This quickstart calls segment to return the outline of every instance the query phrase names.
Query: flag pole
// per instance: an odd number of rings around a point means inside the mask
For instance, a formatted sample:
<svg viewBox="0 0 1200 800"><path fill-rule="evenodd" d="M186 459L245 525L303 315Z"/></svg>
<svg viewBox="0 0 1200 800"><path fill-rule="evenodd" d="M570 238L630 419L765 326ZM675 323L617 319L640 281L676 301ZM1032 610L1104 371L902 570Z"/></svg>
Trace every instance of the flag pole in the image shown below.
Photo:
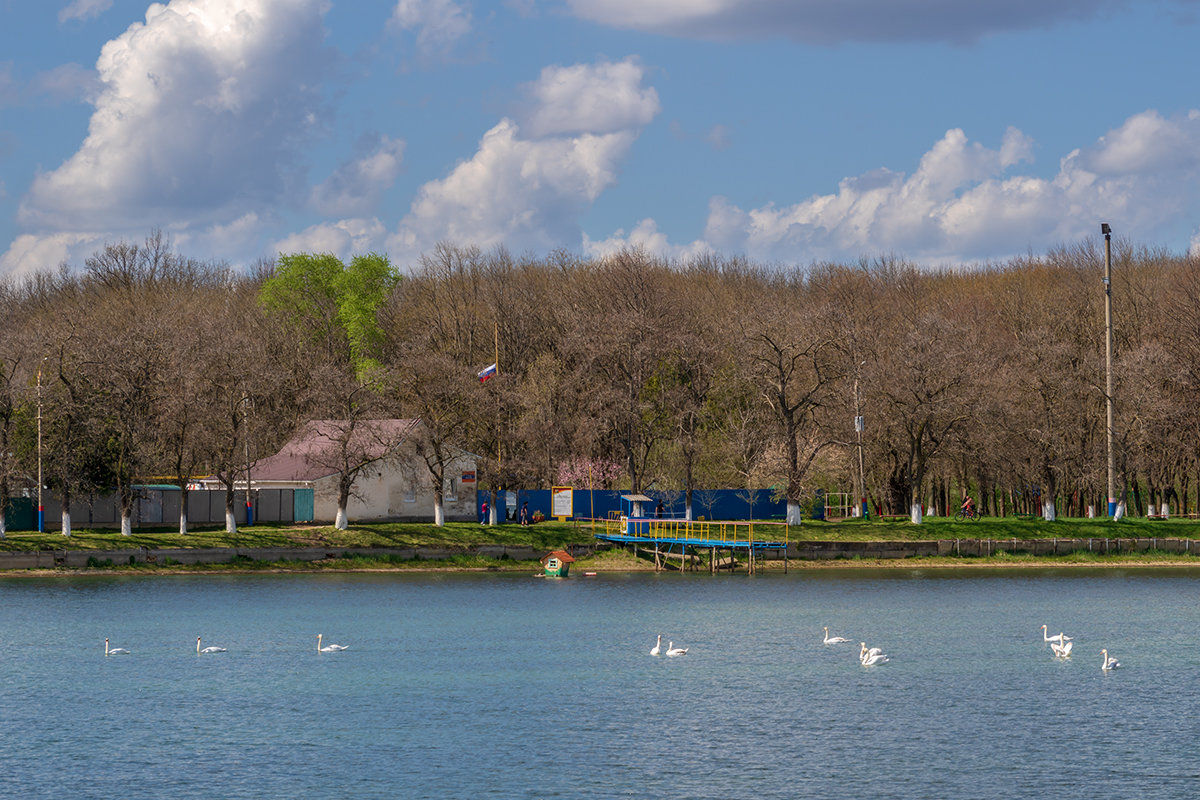
<svg viewBox="0 0 1200 800"><path fill-rule="evenodd" d="M497 425L496 429L497 441L497 467L496 490L496 499L499 499L499 495L502 490L501 476L502 464L502 450L501 435L500 414L499 403L497 409ZM494 362L496 366L496 375L499 376L500 372L498 341L498 319L494 319Z"/></svg>

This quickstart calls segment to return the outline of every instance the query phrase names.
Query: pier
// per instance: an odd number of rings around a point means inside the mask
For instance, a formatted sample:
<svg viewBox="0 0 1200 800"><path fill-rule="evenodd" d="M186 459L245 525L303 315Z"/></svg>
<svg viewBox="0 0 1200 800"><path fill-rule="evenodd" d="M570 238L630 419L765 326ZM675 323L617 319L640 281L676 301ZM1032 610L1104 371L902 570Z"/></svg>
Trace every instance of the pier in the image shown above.
<svg viewBox="0 0 1200 800"><path fill-rule="evenodd" d="M679 571L696 570L706 563L709 571L714 574L720 569L736 570L738 555L743 554L748 575L764 568L767 552L776 555L787 572L788 527L785 523L742 521L704 521L622 516L617 518L596 521L600 527L594 534L597 540L640 548L653 553L657 571L668 569L668 561L679 559Z"/></svg>

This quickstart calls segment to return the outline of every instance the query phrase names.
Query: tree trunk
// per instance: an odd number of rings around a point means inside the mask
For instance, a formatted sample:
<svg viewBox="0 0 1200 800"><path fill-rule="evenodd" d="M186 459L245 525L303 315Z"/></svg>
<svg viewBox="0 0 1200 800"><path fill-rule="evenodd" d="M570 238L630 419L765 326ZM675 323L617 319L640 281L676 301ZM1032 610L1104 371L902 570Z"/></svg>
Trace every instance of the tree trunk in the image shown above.
<svg viewBox="0 0 1200 800"><path fill-rule="evenodd" d="M348 526L347 512L344 504L339 501L335 521L335 528L339 530L347 530Z"/></svg>
<svg viewBox="0 0 1200 800"><path fill-rule="evenodd" d="M913 499L910 506L910 519L913 524L922 524L923 521L921 504L918 499Z"/></svg>
<svg viewBox="0 0 1200 800"><path fill-rule="evenodd" d="M71 519L70 509L68 504L64 504L61 516L61 534L65 537L69 538L72 534Z"/></svg>
<svg viewBox="0 0 1200 800"><path fill-rule="evenodd" d="M188 532L188 490L184 486L181 490L180 503L179 530L180 535L186 535Z"/></svg>
<svg viewBox="0 0 1200 800"><path fill-rule="evenodd" d="M1053 522L1056 518L1056 511L1053 496L1048 497L1044 497L1042 504L1042 516L1045 521Z"/></svg>
<svg viewBox="0 0 1200 800"><path fill-rule="evenodd" d="M802 511L799 503L789 498L787 502L786 521L788 525L802 525Z"/></svg>
<svg viewBox="0 0 1200 800"><path fill-rule="evenodd" d="M226 532L231 534L236 533L237 529L236 517L234 509L235 499L231 481L225 488L225 508Z"/></svg>

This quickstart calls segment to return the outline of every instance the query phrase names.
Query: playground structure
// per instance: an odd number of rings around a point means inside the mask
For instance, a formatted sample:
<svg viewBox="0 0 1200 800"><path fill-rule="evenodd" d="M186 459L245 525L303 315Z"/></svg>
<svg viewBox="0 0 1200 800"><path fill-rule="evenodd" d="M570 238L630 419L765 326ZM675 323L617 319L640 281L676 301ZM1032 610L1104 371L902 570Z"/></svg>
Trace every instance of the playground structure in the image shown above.
<svg viewBox="0 0 1200 800"><path fill-rule="evenodd" d="M631 545L635 551L640 547L653 552L656 571L667 569L669 560L679 559L679 571L696 570L707 561L708 570L714 574L720 569L734 570L738 567L737 556L744 551L747 573L752 574L765 567L767 553L773 553L787 572L788 527L785 523L744 521L697 521L620 515L609 519L593 521L603 528L593 533L596 539L613 543Z"/></svg>

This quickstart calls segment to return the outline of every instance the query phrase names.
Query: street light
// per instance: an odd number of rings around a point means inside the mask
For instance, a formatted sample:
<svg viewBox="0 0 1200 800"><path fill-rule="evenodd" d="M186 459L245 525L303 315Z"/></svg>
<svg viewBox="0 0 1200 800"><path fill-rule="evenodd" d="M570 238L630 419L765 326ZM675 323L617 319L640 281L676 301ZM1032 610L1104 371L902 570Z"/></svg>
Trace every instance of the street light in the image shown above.
<svg viewBox="0 0 1200 800"><path fill-rule="evenodd" d="M1112 307L1111 284L1111 229L1108 223L1101 223L1101 231L1105 240L1104 259L1105 314L1106 400L1107 456L1107 479L1108 517L1114 518L1117 511L1117 502L1115 486L1113 416L1112 349Z"/></svg>
<svg viewBox="0 0 1200 800"><path fill-rule="evenodd" d="M867 518L868 507L866 493L862 435L864 427L864 423L860 408L859 381L861 368L867 362L863 359L857 367L854 386L855 402L855 426L857 441L859 476L859 488L860 518Z"/></svg>
<svg viewBox="0 0 1200 800"><path fill-rule="evenodd" d="M37 533L43 533L45 517L43 501L43 469L42 446L42 369L47 357L44 357L38 367L37 378L37 448L38 454L37 487Z"/></svg>

